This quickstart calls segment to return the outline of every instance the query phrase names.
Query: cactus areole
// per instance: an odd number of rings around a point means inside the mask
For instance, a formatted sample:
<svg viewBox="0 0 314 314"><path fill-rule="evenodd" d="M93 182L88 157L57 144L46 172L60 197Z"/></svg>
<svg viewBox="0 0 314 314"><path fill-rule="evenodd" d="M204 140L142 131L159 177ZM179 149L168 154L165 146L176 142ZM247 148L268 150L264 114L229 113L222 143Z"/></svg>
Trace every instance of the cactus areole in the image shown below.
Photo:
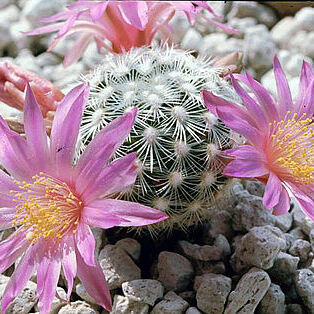
<svg viewBox="0 0 314 314"><path fill-rule="evenodd" d="M119 196L124 199L128 199L152 206L167 213L170 218L166 221L151 227L161 230L176 226L183 228L209 217L211 205L215 203L216 194L226 185L227 179L221 175L222 163L220 156L222 150L231 147L233 143L231 131L206 108L202 101L200 91L206 89L221 97L234 100L236 96L232 89L224 79L219 76L223 69L212 65L212 61L201 57L195 58L191 53L171 48L144 48L132 49L123 55L108 55L96 69L82 79L90 83L91 91L89 99L84 111L80 132L79 151L83 151L86 146L104 126L114 119L135 107L138 107L138 116L128 139L119 149L116 156L123 156L131 152L137 152L138 178L135 184Z"/></svg>

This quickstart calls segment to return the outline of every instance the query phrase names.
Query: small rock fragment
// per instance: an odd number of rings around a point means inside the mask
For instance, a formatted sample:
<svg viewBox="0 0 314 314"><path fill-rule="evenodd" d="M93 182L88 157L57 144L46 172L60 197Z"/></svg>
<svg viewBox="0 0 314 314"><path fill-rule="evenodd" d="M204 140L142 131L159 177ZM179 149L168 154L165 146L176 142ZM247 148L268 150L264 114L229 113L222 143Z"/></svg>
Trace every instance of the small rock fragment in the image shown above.
<svg viewBox="0 0 314 314"><path fill-rule="evenodd" d="M285 314L285 296L280 287L281 286L272 283L269 288L267 292L261 301L258 307L258 313L265 314Z"/></svg>
<svg viewBox="0 0 314 314"><path fill-rule="evenodd" d="M99 312L93 309L88 303L81 301L75 301L77 302L72 302L61 308L58 314L99 314Z"/></svg>
<svg viewBox="0 0 314 314"><path fill-rule="evenodd" d="M272 278L273 279L277 282L289 286L291 283L293 279L294 275L297 270L297 267L300 259L289 254L280 251L274 261L273 267L268 270L268 272Z"/></svg>
<svg viewBox="0 0 314 314"><path fill-rule="evenodd" d="M190 309L189 307L185 313L186 314L201 314L201 312L195 307L190 307Z"/></svg>
<svg viewBox="0 0 314 314"><path fill-rule="evenodd" d="M162 298L164 290L163 286L159 281L150 279L141 279L122 283L122 288L124 295L131 300L140 302L148 304L152 306L155 304L156 300Z"/></svg>
<svg viewBox="0 0 314 314"><path fill-rule="evenodd" d="M194 270L190 261L184 257L178 254L171 252L164 251L159 254L158 259L158 265L157 265L159 276L159 281L161 281L165 288L169 290L182 291L189 285L190 281L194 274Z"/></svg>
<svg viewBox="0 0 314 314"><path fill-rule="evenodd" d="M147 304L131 300L127 297L121 296L119 295L115 295L111 314L147 314L149 311L149 307Z"/></svg>
<svg viewBox="0 0 314 314"><path fill-rule="evenodd" d="M155 306L152 311L151 314L182 314L188 308L189 304L175 293L173 291L169 291L164 297L164 299Z"/></svg>
<svg viewBox="0 0 314 314"><path fill-rule="evenodd" d="M133 261L127 253L122 249L118 247L111 245L106 245L101 251L99 255L100 266L101 266L103 270L109 286L110 290L120 288L123 282L129 281L141 278L141 271L137 265Z"/></svg>
<svg viewBox="0 0 314 314"><path fill-rule="evenodd" d="M130 255L133 260L138 261L140 257L141 251L141 246L139 242L134 239L130 238L125 238L116 242L116 246L126 251L126 253Z"/></svg>
<svg viewBox="0 0 314 314"><path fill-rule="evenodd" d="M187 241L181 240L182 241L178 241L178 245L183 254L187 257L190 258L197 260L204 261L218 261L222 259L223 255L223 249L217 246L212 246L206 245L202 246L195 244L193 244Z"/></svg>
<svg viewBox="0 0 314 314"><path fill-rule="evenodd" d="M199 279L200 283L197 288L196 298L197 302L197 307L202 311L207 314L215 314L222 313L224 309L225 303L229 294L231 290L231 279L227 277L222 275L212 274L205 274Z"/></svg>
<svg viewBox="0 0 314 314"><path fill-rule="evenodd" d="M296 272L295 281L296 290L302 299L303 302L309 311L309 313L314 313L314 273L308 269L301 269Z"/></svg>
<svg viewBox="0 0 314 314"><path fill-rule="evenodd" d="M251 229L248 233L241 238L240 242L236 244L236 249L234 254L232 257L233 266L236 271L241 271L241 269L245 268L245 265L250 265L262 268L263 269L268 269L272 267L275 259L280 250L284 250L286 246L286 242L285 237L281 230L275 227L271 226L265 226L261 227L255 227Z"/></svg>
<svg viewBox="0 0 314 314"><path fill-rule="evenodd" d="M300 258L300 262L306 262L308 258L308 256L311 250L311 245L308 241L300 239L299 239L294 242L289 250L289 253L294 256L298 256Z"/></svg>
<svg viewBox="0 0 314 314"><path fill-rule="evenodd" d="M260 269L254 267L241 278L236 287L235 290L230 293L226 309L224 313L226 314L243 313L254 313L257 306L266 293L270 286L271 282L269 277L267 273Z"/></svg>

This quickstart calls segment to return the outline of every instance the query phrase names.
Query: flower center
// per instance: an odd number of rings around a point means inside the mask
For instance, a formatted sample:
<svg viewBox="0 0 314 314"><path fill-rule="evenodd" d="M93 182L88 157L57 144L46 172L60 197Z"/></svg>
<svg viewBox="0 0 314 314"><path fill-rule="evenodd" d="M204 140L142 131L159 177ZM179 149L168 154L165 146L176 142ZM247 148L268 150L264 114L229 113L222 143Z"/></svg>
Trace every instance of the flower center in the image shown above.
<svg viewBox="0 0 314 314"><path fill-rule="evenodd" d="M309 184L314 182L314 130L313 119L306 117L305 113L299 117L296 113L292 114L289 110L285 117L285 119L278 122L276 121L270 124L272 132L271 136L273 144L273 153L275 157L275 163L289 172L295 182L296 180L304 184Z"/></svg>
<svg viewBox="0 0 314 314"><path fill-rule="evenodd" d="M82 207L82 202L72 192L67 184L56 179L45 175L42 172L32 177L33 183L14 181L19 190L9 192L14 195L13 201L17 203L15 219L12 224L15 226L21 225L26 232L26 237L30 242L34 242L41 238L60 239L69 231L76 232Z"/></svg>

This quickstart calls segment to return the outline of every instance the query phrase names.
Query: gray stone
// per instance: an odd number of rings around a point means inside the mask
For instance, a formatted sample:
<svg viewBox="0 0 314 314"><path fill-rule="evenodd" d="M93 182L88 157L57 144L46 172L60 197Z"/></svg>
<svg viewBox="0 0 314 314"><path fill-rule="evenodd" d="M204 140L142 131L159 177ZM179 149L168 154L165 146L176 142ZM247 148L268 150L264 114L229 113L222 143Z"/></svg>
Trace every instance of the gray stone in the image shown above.
<svg viewBox="0 0 314 314"><path fill-rule="evenodd" d="M220 234L216 237L214 244L214 246L215 246L222 249L222 257L224 258L230 255L231 254L231 250L230 245L227 239L224 235Z"/></svg>
<svg viewBox="0 0 314 314"><path fill-rule="evenodd" d="M10 5L11 4L15 4L15 0L2 0L0 3L0 9L2 9Z"/></svg>
<svg viewBox="0 0 314 314"><path fill-rule="evenodd" d="M234 28L240 31L242 33L237 36L239 37L243 37L245 32L247 31L247 29L257 24L257 20L256 19L252 17L239 18L233 17L228 24L229 25Z"/></svg>
<svg viewBox="0 0 314 314"><path fill-rule="evenodd" d="M289 314L304 314L304 312L301 305L299 304L287 304L286 309L286 313Z"/></svg>
<svg viewBox="0 0 314 314"><path fill-rule="evenodd" d="M196 284L197 290L196 296L197 304L198 308L205 313L210 314L215 314L222 313L228 296L231 290L231 279L227 277L222 275L210 274L203 274L200 279L198 279L199 283Z"/></svg>
<svg viewBox="0 0 314 314"><path fill-rule="evenodd" d="M293 225L294 227L298 227L302 228L303 223L305 218L305 215L297 202L292 202L293 206L292 212L293 220Z"/></svg>
<svg viewBox="0 0 314 314"><path fill-rule="evenodd" d="M289 16L287 16L280 20L271 30L271 34L272 38L276 44L283 48L286 48L289 42L293 37L300 29L299 25L298 25L293 17Z"/></svg>
<svg viewBox="0 0 314 314"><path fill-rule="evenodd" d="M262 227L255 227L251 229L248 233L241 238L240 242L236 244L236 249L234 255L232 256L233 266L236 271L240 271L244 268L242 264L250 266L249 265L258 267L264 269L268 269L272 267L275 259L280 250L284 250L286 246L286 242L285 237L281 230L275 227L271 226L264 226Z"/></svg>
<svg viewBox="0 0 314 314"><path fill-rule="evenodd" d="M305 7L296 13L295 18L297 25L299 25L302 30L309 31L314 31L314 22L313 24L314 18L314 8L309 7Z"/></svg>
<svg viewBox="0 0 314 314"><path fill-rule="evenodd" d="M289 253L294 256L298 256L300 258L300 262L306 262L308 258L308 256L311 250L311 245L308 241L300 239L299 239L294 242L289 250Z"/></svg>
<svg viewBox="0 0 314 314"><path fill-rule="evenodd" d="M186 314L201 314L201 312L195 307L190 307L190 309L189 307L185 313Z"/></svg>
<svg viewBox="0 0 314 314"><path fill-rule="evenodd" d="M311 248L314 253L314 229L312 230L311 231L309 235L309 237L311 244Z"/></svg>
<svg viewBox="0 0 314 314"><path fill-rule="evenodd" d="M308 237L310 233L314 228L314 221L309 218L310 217L306 216L303 221L301 228L304 233L305 233Z"/></svg>
<svg viewBox="0 0 314 314"><path fill-rule="evenodd" d="M34 26L39 24L38 20L40 16L41 17L47 17L56 13L59 13L60 11L63 7L64 2L60 0L51 1L41 0L34 0L30 1L26 1L23 7L22 14L24 16L31 22Z"/></svg>
<svg viewBox="0 0 314 314"><path fill-rule="evenodd" d="M114 244L118 247L119 247L125 251L126 251L126 253L130 255L133 260L138 261L140 257L141 251L141 246L139 242L134 239L130 238L125 238L120 240Z"/></svg>
<svg viewBox="0 0 314 314"><path fill-rule="evenodd" d="M181 43L181 47L184 49L191 50L198 50L202 43L203 38L199 32L193 28L190 28L186 33L183 38Z"/></svg>
<svg viewBox="0 0 314 314"><path fill-rule="evenodd" d="M219 235L220 234L224 235L229 241L232 237L234 232L233 231L230 227L232 219L232 217L230 213L224 210L221 210L216 213L212 218L210 222L210 226L209 233L210 236L215 237Z"/></svg>
<svg viewBox="0 0 314 314"><path fill-rule="evenodd" d="M267 292L261 301L258 307L258 313L263 314L285 314L285 296L281 289L279 285L273 284L271 284Z"/></svg>
<svg viewBox="0 0 314 314"><path fill-rule="evenodd" d="M212 34L206 35L203 39L199 48L200 53L204 55L215 55L217 50L217 46L223 43L227 40L227 35L223 33L214 33Z"/></svg>
<svg viewBox="0 0 314 314"><path fill-rule="evenodd" d="M12 4L13 5L8 6L4 9L1 9L0 14L0 19L1 23L12 23L18 20L20 15L20 11L17 6Z"/></svg>
<svg viewBox="0 0 314 314"><path fill-rule="evenodd" d="M172 291L169 291L164 297L164 299L155 306L152 311L151 314L182 314L185 312L189 305L187 302L177 295Z"/></svg>
<svg viewBox="0 0 314 314"><path fill-rule="evenodd" d="M293 242L299 239L303 239L303 241L306 237L305 235L300 227L296 227L289 231L289 235L291 235L292 236L294 240Z"/></svg>
<svg viewBox="0 0 314 314"><path fill-rule="evenodd" d="M134 301L127 297L122 296L118 295L115 295L114 298L113 306L111 314L147 314L149 311L149 307L147 304L139 302Z"/></svg>
<svg viewBox="0 0 314 314"><path fill-rule="evenodd" d="M294 275L297 270L298 264L300 259L289 254L283 252L279 252L279 253L276 258L275 257L274 263L272 268L267 271L270 275L276 282L285 284L286 286L290 285L293 279Z"/></svg>
<svg viewBox="0 0 314 314"><path fill-rule="evenodd" d="M314 44L313 46L314 38L314 32L312 32L308 34L307 39L303 44L301 50L302 53L311 58L314 59Z"/></svg>
<svg viewBox="0 0 314 314"><path fill-rule="evenodd" d="M251 228L256 227L268 225L273 225L279 228L285 232L291 228L292 218L288 212L285 216L279 217L272 215L270 211L265 208L262 203L262 197L254 195L249 194L247 190L242 192L238 204L235 208L232 217L232 225L234 230L239 231L249 231Z"/></svg>
<svg viewBox="0 0 314 314"><path fill-rule="evenodd" d="M158 264L157 266L159 275L159 279L162 283L166 289L170 290L179 291L183 291L189 284L194 274L194 270L190 261L184 257L178 254L171 252L164 251L159 254L158 259Z"/></svg>
<svg viewBox="0 0 314 314"><path fill-rule="evenodd" d="M228 20L232 20L235 17L239 18L252 17L256 19L259 23L267 25L269 27L271 27L276 23L277 19L276 15L272 9L256 2L250 1L234 1L232 7L231 11L228 14Z"/></svg>
<svg viewBox="0 0 314 314"><path fill-rule="evenodd" d="M69 304L61 308L58 314L99 314L99 312L92 308L88 303L81 301L75 301L77 302L72 302Z"/></svg>
<svg viewBox="0 0 314 314"><path fill-rule="evenodd" d="M129 281L141 278L141 271L126 252L120 248L112 245L106 245L100 252L99 257L100 265L103 270L105 275L110 289L120 288L123 282Z"/></svg>
<svg viewBox="0 0 314 314"><path fill-rule="evenodd" d="M178 241L178 245L183 254L189 258L202 261L218 261L222 259L223 255L223 249L217 246L213 246L207 245L202 246L195 244L193 244L187 241L181 240L183 241Z"/></svg>
<svg viewBox="0 0 314 314"><path fill-rule="evenodd" d="M252 195L259 196L259 197L263 197L265 189L265 184L262 183L262 182L250 180L246 180L243 182L246 190Z"/></svg>
<svg viewBox="0 0 314 314"><path fill-rule="evenodd" d="M29 313L32 308L37 302L36 294L37 286L36 284L31 281L28 281L21 292L12 302L6 312L6 314L13 314L17 313L21 314L25 314ZM5 276L1 275L0 284L0 299L2 299L3 293L6 286L8 282L9 278Z"/></svg>
<svg viewBox="0 0 314 314"><path fill-rule="evenodd" d="M304 304L310 312L310 313L314 313L314 273L308 269L301 269L296 272L295 281L296 290L302 299L302 300Z"/></svg>
<svg viewBox="0 0 314 314"><path fill-rule="evenodd" d="M125 296L132 300L148 304L154 306L156 300L162 298L164 290L163 286L159 281L150 279L138 279L140 280L135 280L128 282L124 282L122 285L122 289Z"/></svg>
<svg viewBox="0 0 314 314"><path fill-rule="evenodd" d="M275 54L277 50L276 46L272 39L270 34L264 25L257 25L250 28L246 33L244 39L244 45L247 58L248 62L251 67L257 71L265 72L271 68L272 68L273 60Z"/></svg>
<svg viewBox="0 0 314 314"><path fill-rule="evenodd" d="M266 293L270 286L271 282L269 277L267 273L260 269L256 268L252 268L249 272L242 276L235 289L235 290L230 293L226 309L224 313L226 314L243 313L254 313L255 309Z"/></svg>
<svg viewBox="0 0 314 314"><path fill-rule="evenodd" d="M284 68L288 73L289 74L294 77L299 77L299 75L300 75L303 63L303 61L308 61L306 62L312 63L310 58L307 58L303 55L298 53L291 55L291 56L286 64Z"/></svg>

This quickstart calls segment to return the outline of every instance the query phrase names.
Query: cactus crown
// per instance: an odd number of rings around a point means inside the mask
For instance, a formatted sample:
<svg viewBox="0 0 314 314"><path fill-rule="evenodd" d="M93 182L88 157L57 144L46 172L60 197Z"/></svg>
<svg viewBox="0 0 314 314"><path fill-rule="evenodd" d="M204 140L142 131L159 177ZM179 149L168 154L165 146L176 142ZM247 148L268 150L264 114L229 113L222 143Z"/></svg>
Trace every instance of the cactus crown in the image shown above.
<svg viewBox="0 0 314 314"><path fill-rule="evenodd" d="M94 71L82 79L90 83L91 89L89 100L84 111L80 133L79 150L83 150L96 134L108 123L134 106L138 108L138 116L128 139L117 152L117 157L136 151L138 158L138 178L135 184L121 196L165 211L171 218L150 228L168 228L178 225L186 227L208 216L209 206L213 201L216 193L227 182L220 172L222 164L219 157L220 151L231 146L230 130L208 111L201 99L200 90L207 89L226 99L234 99L235 94L226 81L219 76L223 69L214 67L211 61L200 57L195 58L191 53L171 48L145 48L133 49L127 53L118 55L108 55Z"/></svg>

